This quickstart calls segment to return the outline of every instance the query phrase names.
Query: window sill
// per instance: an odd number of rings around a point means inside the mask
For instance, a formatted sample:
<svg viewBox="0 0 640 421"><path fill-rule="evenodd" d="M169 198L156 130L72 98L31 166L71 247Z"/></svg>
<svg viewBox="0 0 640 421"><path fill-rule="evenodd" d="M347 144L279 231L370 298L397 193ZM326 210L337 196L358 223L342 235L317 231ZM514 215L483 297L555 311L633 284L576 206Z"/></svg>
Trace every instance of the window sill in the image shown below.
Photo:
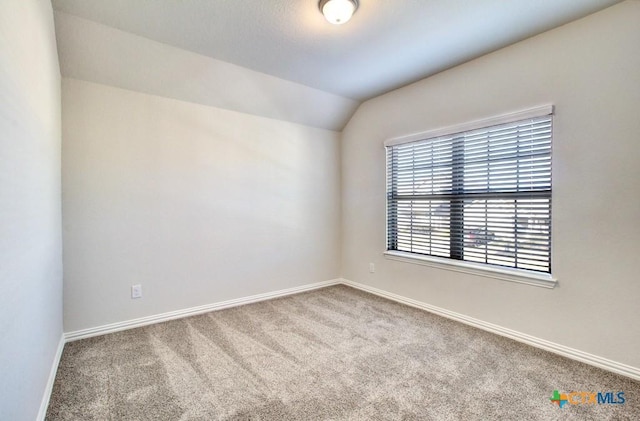
<svg viewBox="0 0 640 421"><path fill-rule="evenodd" d="M557 284L557 279L553 278L551 274L531 272L525 270L495 267L471 262L466 262L449 259L430 256L418 255L412 253L396 251L384 251L385 258L409 263L423 265L453 271L465 273L508 281L520 283L547 288L554 288Z"/></svg>

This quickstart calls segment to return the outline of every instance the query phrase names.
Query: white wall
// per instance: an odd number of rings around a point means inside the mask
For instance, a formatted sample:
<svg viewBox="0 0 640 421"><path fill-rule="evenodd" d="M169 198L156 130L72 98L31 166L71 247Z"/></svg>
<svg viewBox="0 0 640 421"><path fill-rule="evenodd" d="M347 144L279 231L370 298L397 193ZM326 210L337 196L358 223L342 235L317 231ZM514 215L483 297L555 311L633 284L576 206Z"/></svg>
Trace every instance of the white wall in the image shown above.
<svg viewBox="0 0 640 421"><path fill-rule="evenodd" d="M2 0L0 4L0 339L0 420L30 420L36 418L62 334L62 268L60 178L60 77L50 1L45 0Z"/></svg>
<svg viewBox="0 0 640 421"><path fill-rule="evenodd" d="M69 332L135 318L333 279L339 276L340 170L339 133L71 79L63 78L63 216L65 280L65 331ZM144 298L137 300L130 299L130 285L142 283Z"/></svg>
<svg viewBox="0 0 640 421"><path fill-rule="evenodd" d="M640 331L637 326L640 315L640 277L637 263L640 255L640 117L640 1L627 1L598 13L367 102L361 106L343 132L343 274L345 278L636 367L640 367ZM385 162L384 139L447 126L549 103L556 105L553 171L553 273L559 280L559 286L551 290L385 259ZM376 273L368 273L368 262L376 262Z"/></svg>

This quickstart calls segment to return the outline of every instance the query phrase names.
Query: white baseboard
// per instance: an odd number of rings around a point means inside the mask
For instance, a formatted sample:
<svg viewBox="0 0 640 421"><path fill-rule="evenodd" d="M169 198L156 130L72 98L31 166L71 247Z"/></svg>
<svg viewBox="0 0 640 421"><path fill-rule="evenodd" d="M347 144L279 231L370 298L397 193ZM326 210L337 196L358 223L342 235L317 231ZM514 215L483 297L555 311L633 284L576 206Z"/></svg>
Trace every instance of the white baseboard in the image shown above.
<svg viewBox="0 0 640 421"><path fill-rule="evenodd" d="M267 293L259 294L241 298L174 311L115 323L81 330L65 333L64 338L68 342L106 334L176 319L192 316L209 312L267 300L290 295L334 285L341 283L342 279L335 279Z"/></svg>
<svg viewBox="0 0 640 421"><path fill-rule="evenodd" d="M44 391L43 396L39 410L36 420L39 421L44 421L46 416L47 411L57 372L59 364L66 341L65 340L64 334L62 334L59 341L55 356L54 357L50 371L47 383Z"/></svg>
<svg viewBox="0 0 640 421"><path fill-rule="evenodd" d="M538 348L618 374L640 381L640 368L630 366L568 347L516 331L470 317L431 305L399 295L345 279L340 279L342 284L385 298L433 313L480 329L503 336L534 347Z"/></svg>

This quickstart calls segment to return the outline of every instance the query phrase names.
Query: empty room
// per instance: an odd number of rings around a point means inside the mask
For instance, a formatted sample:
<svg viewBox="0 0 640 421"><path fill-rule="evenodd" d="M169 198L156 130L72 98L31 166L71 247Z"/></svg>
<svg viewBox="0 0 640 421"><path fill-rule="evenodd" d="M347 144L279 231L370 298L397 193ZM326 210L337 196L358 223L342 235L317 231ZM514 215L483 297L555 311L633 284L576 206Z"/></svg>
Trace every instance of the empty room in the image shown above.
<svg viewBox="0 0 640 421"><path fill-rule="evenodd" d="M640 273L635 265L640 249L640 0L1 0L0 15L0 420L636 420L640 415Z"/></svg>

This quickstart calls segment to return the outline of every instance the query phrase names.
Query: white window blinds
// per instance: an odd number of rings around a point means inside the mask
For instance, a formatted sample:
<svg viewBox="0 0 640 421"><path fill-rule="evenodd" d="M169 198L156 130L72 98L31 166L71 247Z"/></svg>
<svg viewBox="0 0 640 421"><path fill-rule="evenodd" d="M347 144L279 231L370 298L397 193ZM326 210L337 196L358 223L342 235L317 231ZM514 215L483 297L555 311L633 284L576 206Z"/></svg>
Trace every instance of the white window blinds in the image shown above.
<svg viewBox="0 0 640 421"><path fill-rule="evenodd" d="M387 148L387 249L542 272L551 272L551 162L552 114L548 114L466 131L408 142L392 142Z"/></svg>

